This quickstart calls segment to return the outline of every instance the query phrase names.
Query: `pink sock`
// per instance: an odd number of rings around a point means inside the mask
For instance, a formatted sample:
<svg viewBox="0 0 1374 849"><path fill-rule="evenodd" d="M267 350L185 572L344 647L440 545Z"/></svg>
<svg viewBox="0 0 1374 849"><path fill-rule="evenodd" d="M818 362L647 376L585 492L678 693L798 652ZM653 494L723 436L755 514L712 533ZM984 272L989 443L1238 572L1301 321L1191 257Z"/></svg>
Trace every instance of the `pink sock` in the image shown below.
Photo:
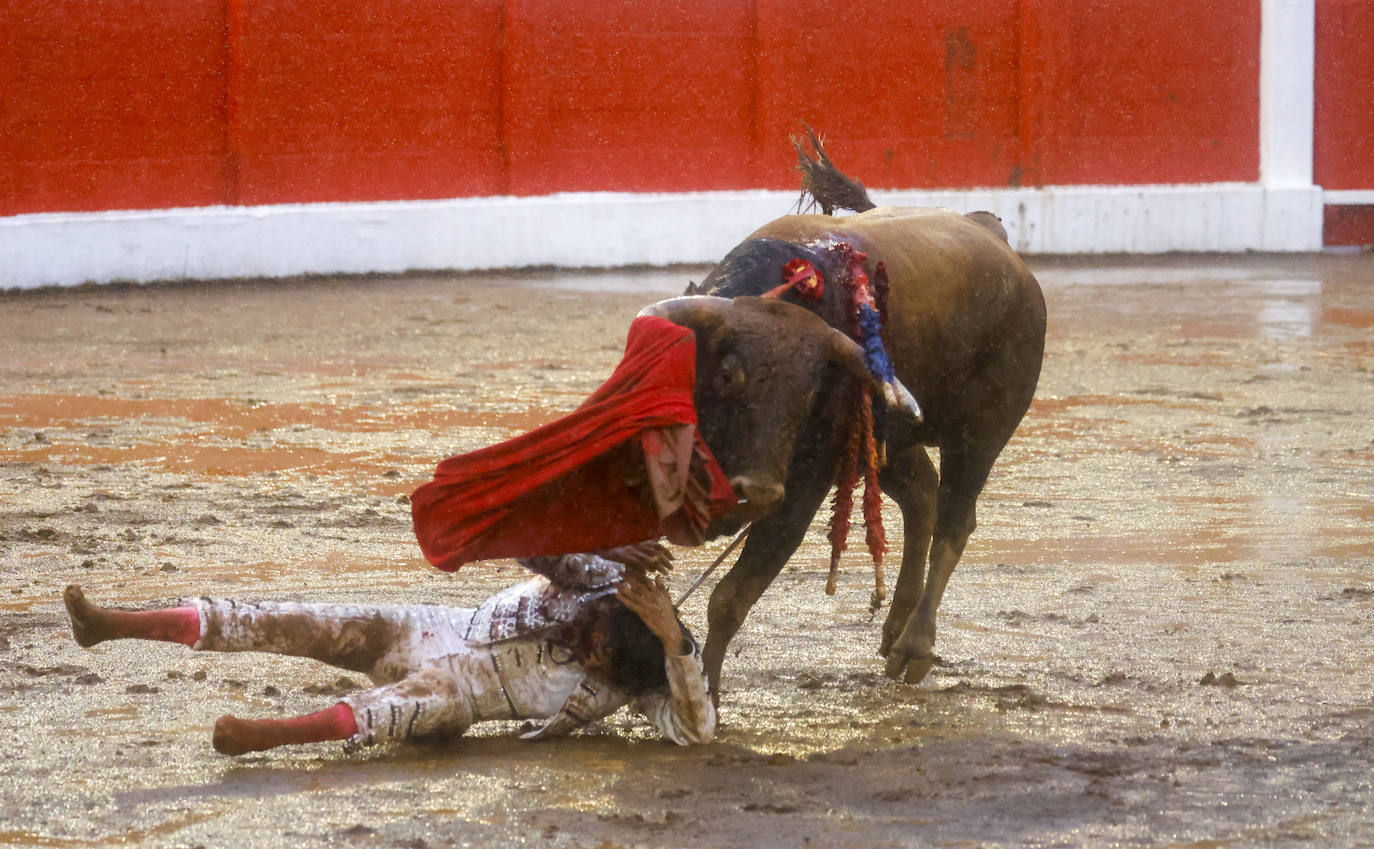
<svg viewBox="0 0 1374 849"><path fill-rule="evenodd" d="M123 613L128 619L119 618L113 624L116 630L123 632L116 635L179 643L192 647L198 642L201 634L201 622L199 610L194 605L160 610L138 611Z"/></svg>
<svg viewBox="0 0 1374 849"><path fill-rule="evenodd" d="M231 716L221 717L216 724L213 737L214 748L224 754L237 755L284 745L349 739L358 731L352 709L341 701L333 707L307 715L283 719L241 720Z"/></svg>
<svg viewBox="0 0 1374 849"><path fill-rule="evenodd" d="M137 638L181 643L193 647L199 640L201 629L201 618L197 607L189 606L143 611L133 611L102 607L89 603L78 585L70 585L64 590L63 599L70 617L74 636L80 645L89 647L109 639Z"/></svg>

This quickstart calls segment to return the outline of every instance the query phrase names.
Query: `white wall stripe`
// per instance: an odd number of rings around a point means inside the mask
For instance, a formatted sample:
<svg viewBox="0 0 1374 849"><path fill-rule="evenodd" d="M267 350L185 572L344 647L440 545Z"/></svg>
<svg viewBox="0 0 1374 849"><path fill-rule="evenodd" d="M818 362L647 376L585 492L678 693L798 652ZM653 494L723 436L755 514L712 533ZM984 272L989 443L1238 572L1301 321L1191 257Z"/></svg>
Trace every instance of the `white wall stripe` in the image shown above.
<svg viewBox="0 0 1374 849"><path fill-rule="evenodd" d="M1313 158L1315 55L1315 0L1261 0L1260 134L1261 183L1270 187L1307 187L1313 184Z"/></svg>
<svg viewBox="0 0 1374 849"><path fill-rule="evenodd" d="M1327 190L1323 192L1325 203L1333 205L1363 205L1374 204L1374 189L1359 189L1355 190Z"/></svg>
<svg viewBox="0 0 1374 849"><path fill-rule="evenodd" d="M0 219L0 288L193 278L276 277L313 273L396 272L423 269L481 269L536 266L597 267L713 262L765 221L786 213L796 204L796 192L749 191L678 194L587 193L528 198L507 197L359 204L322 204L27 215ZM1320 248L1322 193L1316 188L1271 188L1241 183L1176 186L1077 186L994 190L873 192L878 202L923 206L946 206L961 212L985 208L1003 218L1013 245L1026 253L1068 253L1202 251L1300 251Z"/></svg>

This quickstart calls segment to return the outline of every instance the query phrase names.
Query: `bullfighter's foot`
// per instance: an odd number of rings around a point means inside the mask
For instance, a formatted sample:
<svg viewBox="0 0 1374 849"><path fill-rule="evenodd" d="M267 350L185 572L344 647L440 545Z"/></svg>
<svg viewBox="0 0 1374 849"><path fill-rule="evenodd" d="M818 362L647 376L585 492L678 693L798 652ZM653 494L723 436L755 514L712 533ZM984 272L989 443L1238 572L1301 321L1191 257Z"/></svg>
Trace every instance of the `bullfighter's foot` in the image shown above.
<svg viewBox="0 0 1374 849"><path fill-rule="evenodd" d="M90 647L106 640L126 638L137 638L180 643L192 647L199 641L201 625L199 609L189 606L152 610L127 611L97 606L87 601L81 588L74 584L66 587L62 596L71 621L74 638L82 647Z"/></svg>
<svg viewBox="0 0 1374 849"><path fill-rule="evenodd" d="M263 734L256 721L248 720L241 720L230 715L224 715L217 720L214 727L212 739L213 748L219 753L232 756L269 749L282 743L270 741L270 735Z"/></svg>
<svg viewBox="0 0 1374 849"><path fill-rule="evenodd" d="M73 584L66 587L63 594L63 599L69 616L74 638L79 645L89 648L111 637L103 616L104 610L88 602L80 586Z"/></svg>
<svg viewBox="0 0 1374 849"><path fill-rule="evenodd" d="M349 739L358 732L352 708L341 702L331 708L308 715L284 719L243 720L227 714L219 718L214 727L212 743L216 751L228 755L237 755L269 749L284 745Z"/></svg>

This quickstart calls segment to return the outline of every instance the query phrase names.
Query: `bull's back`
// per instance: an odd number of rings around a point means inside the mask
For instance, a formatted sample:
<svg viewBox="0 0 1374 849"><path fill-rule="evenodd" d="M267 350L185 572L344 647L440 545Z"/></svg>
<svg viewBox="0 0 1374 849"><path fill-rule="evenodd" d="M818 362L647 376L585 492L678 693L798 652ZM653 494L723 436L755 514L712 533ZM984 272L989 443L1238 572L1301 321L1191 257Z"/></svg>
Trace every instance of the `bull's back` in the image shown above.
<svg viewBox="0 0 1374 849"><path fill-rule="evenodd" d="M1045 308L1038 282L1016 253L990 229L950 210L882 207L844 218L818 215L788 216L771 222L750 237L802 242L845 241L870 256L869 268L883 262L891 284L889 321L893 359L899 376L926 409L954 415L968 402L960 390L975 373L995 362L1004 373L993 376L1004 384L1009 404L1007 416L1019 420L1034 391L1043 351Z"/></svg>
<svg viewBox="0 0 1374 849"><path fill-rule="evenodd" d="M787 216L769 223L749 237L801 242L844 241L870 256L869 266L884 262L893 288L893 311L902 310L904 320L923 324L926 331L957 323L970 307L1003 308L1016 314L1016 307L1029 307L1032 313L1042 300L1035 278L1014 251L992 231L964 216L945 209L879 207L861 214L843 217L804 215Z"/></svg>

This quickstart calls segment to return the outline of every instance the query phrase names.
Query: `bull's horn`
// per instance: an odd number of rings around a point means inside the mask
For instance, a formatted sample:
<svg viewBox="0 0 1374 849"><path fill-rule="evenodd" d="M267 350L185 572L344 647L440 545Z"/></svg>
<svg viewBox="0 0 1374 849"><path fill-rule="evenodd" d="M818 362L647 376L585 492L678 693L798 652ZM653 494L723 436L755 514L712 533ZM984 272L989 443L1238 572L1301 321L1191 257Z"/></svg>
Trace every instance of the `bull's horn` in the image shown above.
<svg viewBox="0 0 1374 849"><path fill-rule="evenodd" d="M654 316L666 319L674 323L697 330L707 330L715 327L721 322L724 311L728 309L732 303L731 299L714 296L682 296L661 301L647 306L638 313L639 317Z"/></svg>
<svg viewBox="0 0 1374 849"><path fill-rule="evenodd" d="M915 423L921 423L923 419L923 414L916 399L900 381L894 377L891 383L884 383L884 395L890 408L900 409L908 414Z"/></svg>
<svg viewBox="0 0 1374 849"><path fill-rule="evenodd" d="M891 382L881 381L868 367L862 347L848 336L837 329L831 328L830 332L831 348L834 361L844 367L850 374L864 382L870 387L881 391L889 408L905 412L915 423L919 423L924 419L918 403L906 387L894 376Z"/></svg>

